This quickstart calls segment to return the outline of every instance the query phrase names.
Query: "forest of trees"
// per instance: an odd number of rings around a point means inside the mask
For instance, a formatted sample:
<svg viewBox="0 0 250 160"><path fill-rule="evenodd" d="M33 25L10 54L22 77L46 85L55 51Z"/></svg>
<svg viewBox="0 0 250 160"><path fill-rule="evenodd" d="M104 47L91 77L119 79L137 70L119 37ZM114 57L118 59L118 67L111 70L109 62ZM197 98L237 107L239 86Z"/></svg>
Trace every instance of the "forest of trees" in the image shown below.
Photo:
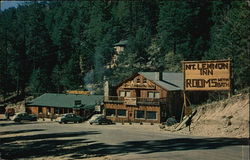
<svg viewBox="0 0 250 160"><path fill-rule="evenodd" d="M249 87L250 77L249 49L250 33L249 23L250 19L250 10L248 2L231 0L225 1L195 0L191 1L164 1L156 0L122 1L103 0L95 1L74 1L28 2L16 8L10 8L0 12L0 94L5 96L9 93L15 92L20 95L31 94L41 94L47 92L62 92L68 89L83 89L87 83L93 83L102 86L104 76L114 84L137 71L181 71L181 60L201 60L226 59L231 58L233 62L234 85L237 90ZM110 62L114 53L113 44L121 40L129 40L126 49L118 58L117 67L109 70L104 67Z"/></svg>

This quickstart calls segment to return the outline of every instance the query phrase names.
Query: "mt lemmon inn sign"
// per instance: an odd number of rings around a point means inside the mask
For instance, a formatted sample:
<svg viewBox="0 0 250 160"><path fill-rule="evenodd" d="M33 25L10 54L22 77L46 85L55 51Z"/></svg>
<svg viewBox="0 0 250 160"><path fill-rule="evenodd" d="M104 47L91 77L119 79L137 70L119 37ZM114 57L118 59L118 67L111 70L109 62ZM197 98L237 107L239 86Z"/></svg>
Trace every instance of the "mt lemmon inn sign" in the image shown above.
<svg viewBox="0 0 250 160"><path fill-rule="evenodd" d="M231 61L229 60L216 60L214 61L183 61L182 63L183 67L184 79L184 90L189 91L208 91L217 90L226 91L231 89Z"/></svg>

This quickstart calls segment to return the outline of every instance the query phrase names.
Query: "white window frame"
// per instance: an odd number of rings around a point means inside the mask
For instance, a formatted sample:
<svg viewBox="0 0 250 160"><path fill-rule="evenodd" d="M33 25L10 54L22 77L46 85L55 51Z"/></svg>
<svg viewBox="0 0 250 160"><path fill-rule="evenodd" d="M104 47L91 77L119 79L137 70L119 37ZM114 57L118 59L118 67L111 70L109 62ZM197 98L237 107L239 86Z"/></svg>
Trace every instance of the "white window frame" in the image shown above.
<svg viewBox="0 0 250 160"><path fill-rule="evenodd" d="M148 93L148 98L160 98L160 92L150 91ZM150 94L152 94L152 97L150 97ZM158 95L158 97L155 96Z"/></svg>
<svg viewBox="0 0 250 160"><path fill-rule="evenodd" d="M122 90L124 91L120 91L120 96L121 97L131 97L131 91ZM122 93L124 93L124 95L121 94ZM129 93L129 96L128 95Z"/></svg>

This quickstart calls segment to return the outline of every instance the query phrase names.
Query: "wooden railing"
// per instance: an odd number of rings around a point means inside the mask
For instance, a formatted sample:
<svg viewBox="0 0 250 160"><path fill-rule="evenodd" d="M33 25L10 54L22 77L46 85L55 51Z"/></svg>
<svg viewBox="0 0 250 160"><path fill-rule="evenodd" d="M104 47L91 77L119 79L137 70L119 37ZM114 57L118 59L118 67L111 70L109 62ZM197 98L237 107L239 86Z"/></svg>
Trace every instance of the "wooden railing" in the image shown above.
<svg viewBox="0 0 250 160"><path fill-rule="evenodd" d="M135 88L150 89L155 89L155 85L151 85L147 83L134 83L126 84L126 83L122 86L125 88Z"/></svg>
<svg viewBox="0 0 250 160"><path fill-rule="evenodd" d="M152 98L136 97L127 97L111 96L108 96L104 97L104 102L111 103L119 103L127 105L155 105L166 104L167 102L167 98Z"/></svg>

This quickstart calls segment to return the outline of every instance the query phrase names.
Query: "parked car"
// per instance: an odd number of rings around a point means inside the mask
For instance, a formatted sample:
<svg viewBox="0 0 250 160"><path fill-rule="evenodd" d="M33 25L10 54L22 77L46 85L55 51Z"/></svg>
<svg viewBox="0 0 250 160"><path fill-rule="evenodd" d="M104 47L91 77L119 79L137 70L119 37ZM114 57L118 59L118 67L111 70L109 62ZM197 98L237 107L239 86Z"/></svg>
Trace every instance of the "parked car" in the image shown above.
<svg viewBox="0 0 250 160"><path fill-rule="evenodd" d="M22 120L37 121L37 116L33 114L29 114L25 112L21 113L17 113L13 118L14 121L17 122L21 122Z"/></svg>
<svg viewBox="0 0 250 160"><path fill-rule="evenodd" d="M69 122L71 122L78 123L76 122L81 123L83 122L83 118L77 115L72 113L67 113L69 114L64 114L60 117L59 117L55 120L60 123L61 125L61 123L65 123L65 124Z"/></svg>
<svg viewBox="0 0 250 160"><path fill-rule="evenodd" d="M105 117L104 116L103 114L95 114L88 120L89 122L101 117Z"/></svg>
<svg viewBox="0 0 250 160"><path fill-rule="evenodd" d="M92 120L89 121L90 125L95 124L113 124L113 122L109 119L106 118L102 116L98 117L96 119Z"/></svg>

